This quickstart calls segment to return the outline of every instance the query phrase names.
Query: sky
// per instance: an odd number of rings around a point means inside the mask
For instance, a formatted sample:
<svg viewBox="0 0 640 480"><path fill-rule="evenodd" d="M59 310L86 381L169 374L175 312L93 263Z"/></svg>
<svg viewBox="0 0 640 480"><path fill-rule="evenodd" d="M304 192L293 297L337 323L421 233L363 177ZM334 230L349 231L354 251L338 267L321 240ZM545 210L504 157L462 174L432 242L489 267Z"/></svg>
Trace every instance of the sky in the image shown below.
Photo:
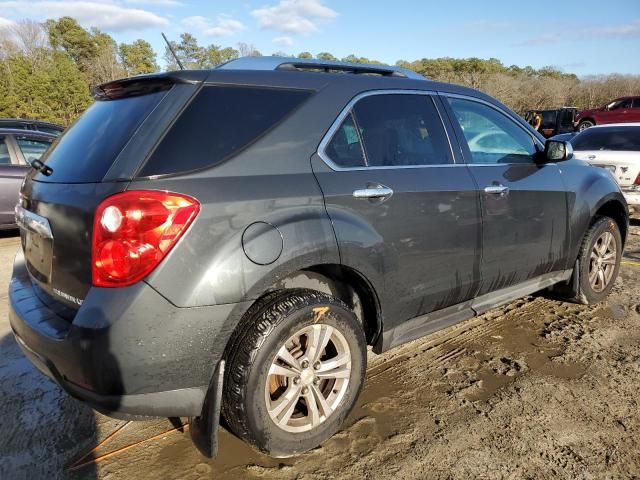
<svg viewBox="0 0 640 480"><path fill-rule="evenodd" d="M0 0L0 26L27 18L38 21L67 15L75 17L85 27L95 26L109 33L119 42L129 42L139 38L149 41L161 58L165 48L160 32L175 40L185 30L195 35L201 45L236 46L239 41L252 44L264 54L329 51L338 57L354 54L392 64L399 60L441 57L496 57L506 65L542 67L550 65L581 76L607 73L640 74L640 0L560 0L553 3L515 0L449 0L445 1L413 0L340 0L92 0Z"/></svg>

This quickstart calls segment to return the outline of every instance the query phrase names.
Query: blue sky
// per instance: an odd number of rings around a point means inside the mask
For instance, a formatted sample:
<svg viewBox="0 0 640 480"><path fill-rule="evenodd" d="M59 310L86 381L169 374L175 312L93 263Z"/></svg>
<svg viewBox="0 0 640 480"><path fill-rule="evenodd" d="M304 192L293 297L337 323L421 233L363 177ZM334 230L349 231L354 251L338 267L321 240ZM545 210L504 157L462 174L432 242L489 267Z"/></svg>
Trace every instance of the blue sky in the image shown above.
<svg viewBox="0 0 640 480"><path fill-rule="evenodd" d="M507 65L555 66L582 75L614 72L640 74L640 0L562 0L551 4L549 9L542 8L545 2L458 0L431 2L427 0L369 0L365 2L329 0L252 0L248 1L160 0L0 0L0 26L25 18L40 20L68 15L74 16L85 26L97 26L121 41L143 38L150 42L161 56L165 49L159 32L163 31L172 39L184 31L192 32L201 43L234 46L239 42L251 43L265 55L280 51L295 54L302 51L318 52L328 51L339 57L353 54L392 63L399 59L412 60L425 57L496 57Z"/></svg>

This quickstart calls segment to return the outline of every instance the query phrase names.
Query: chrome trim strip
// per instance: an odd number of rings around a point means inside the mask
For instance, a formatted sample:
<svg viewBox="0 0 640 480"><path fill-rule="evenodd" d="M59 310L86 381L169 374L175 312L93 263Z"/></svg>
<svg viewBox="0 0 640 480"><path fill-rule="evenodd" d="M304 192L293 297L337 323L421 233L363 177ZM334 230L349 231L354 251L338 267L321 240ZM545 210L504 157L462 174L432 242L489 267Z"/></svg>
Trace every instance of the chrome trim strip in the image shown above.
<svg viewBox="0 0 640 480"><path fill-rule="evenodd" d="M349 171L399 169L409 169L439 167L466 166L464 163L455 163L455 156L452 143L439 107L432 97L431 99L438 114L450 148L452 163L427 165L374 166L352 167L341 167L334 163L326 153L325 149L346 117L351 113L354 105L360 100L370 96L388 94L399 94L420 95L433 97L438 93L431 90L417 90L389 89L387 90L373 90L360 93L350 100L334 121L323 137L316 152L326 165L334 171ZM365 163L368 163L366 156L363 152ZM360 141L362 150L365 146Z"/></svg>
<svg viewBox="0 0 640 480"><path fill-rule="evenodd" d="M45 218L25 209L19 204L15 208L15 216L17 225L20 227L38 234L44 238L53 239L53 235L50 226L49 221Z"/></svg>

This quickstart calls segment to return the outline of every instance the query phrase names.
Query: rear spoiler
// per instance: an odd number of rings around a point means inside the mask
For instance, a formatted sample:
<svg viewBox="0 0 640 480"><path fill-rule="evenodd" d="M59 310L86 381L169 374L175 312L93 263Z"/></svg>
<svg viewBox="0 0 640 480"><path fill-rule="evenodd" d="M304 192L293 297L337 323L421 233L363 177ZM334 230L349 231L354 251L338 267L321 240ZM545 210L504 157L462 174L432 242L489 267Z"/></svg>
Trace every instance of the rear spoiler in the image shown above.
<svg viewBox="0 0 640 480"><path fill-rule="evenodd" d="M158 74L142 75L117 80L101 84L92 89L92 95L97 100L111 100L149 94L170 89L174 84L183 83L192 84L199 83L205 80L209 72L205 70L193 70L189 71L170 72Z"/></svg>

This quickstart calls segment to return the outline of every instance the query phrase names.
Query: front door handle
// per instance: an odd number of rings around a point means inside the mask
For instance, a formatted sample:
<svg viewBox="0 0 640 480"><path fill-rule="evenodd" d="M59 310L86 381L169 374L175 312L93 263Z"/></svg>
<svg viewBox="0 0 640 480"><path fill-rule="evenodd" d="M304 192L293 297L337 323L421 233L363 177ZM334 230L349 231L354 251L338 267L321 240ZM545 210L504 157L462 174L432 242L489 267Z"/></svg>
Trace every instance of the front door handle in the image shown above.
<svg viewBox="0 0 640 480"><path fill-rule="evenodd" d="M353 197L361 199L382 199L390 197L393 193L393 189L383 186L379 186L379 187L360 189L353 191Z"/></svg>
<svg viewBox="0 0 640 480"><path fill-rule="evenodd" d="M592 160L596 159L596 155L589 155L587 158L590 160Z"/></svg>
<svg viewBox="0 0 640 480"><path fill-rule="evenodd" d="M505 195L509 192L509 188L507 186L501 185L492 185L484 188L484 192L488 194L497 195Z"/></svg>

